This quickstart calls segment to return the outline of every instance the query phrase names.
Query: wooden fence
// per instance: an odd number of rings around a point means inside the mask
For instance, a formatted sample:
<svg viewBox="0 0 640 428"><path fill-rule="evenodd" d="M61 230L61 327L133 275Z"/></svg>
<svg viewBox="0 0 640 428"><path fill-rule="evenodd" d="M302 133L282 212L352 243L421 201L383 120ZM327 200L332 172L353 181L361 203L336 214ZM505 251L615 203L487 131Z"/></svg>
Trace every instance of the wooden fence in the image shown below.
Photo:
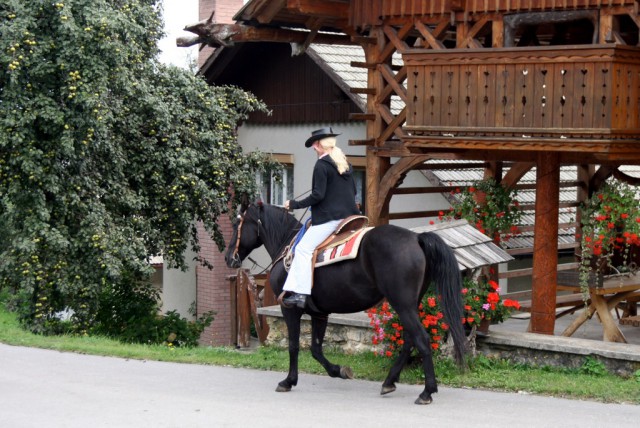
<svg viewBox="0 0 640 428"><path fill-rule="evenodd" d="M236 275L232 275L228 277L230 285L231 315L231 337L236 338L235 343L238 347L250 347L252 321L260 343L264 343L267 337L269 330L266 320L266 317L257 313L257 308L276 304L276 299L268 283L268 275L260 275L252 276L246 269L239 269Z"/></svg>

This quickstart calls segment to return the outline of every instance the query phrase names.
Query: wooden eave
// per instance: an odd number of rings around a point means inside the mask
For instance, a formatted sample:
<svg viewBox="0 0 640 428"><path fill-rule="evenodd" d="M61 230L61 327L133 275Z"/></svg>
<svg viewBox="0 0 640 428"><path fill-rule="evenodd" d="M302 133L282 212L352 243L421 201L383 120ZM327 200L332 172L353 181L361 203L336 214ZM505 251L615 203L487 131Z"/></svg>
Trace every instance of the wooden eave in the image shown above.
<svg viewBox="0 0 640 428"><path fill-rule="evenodd" d="M280 27L316 29L320 31L343 32L348 27L349 7L349 0L316 1L312 0L254 0L249 2L233 17L235 21Z"/></svg>
<svg viewBox="0 0 640 428"><path fill-rule="evenodd" d="M186 27L185 30L197 35L189 38L182 37L177 39L177 46L186 47L198 44L206 44L213 47L230 46L236 43L257 42L295 43L308 46L311 41L322 44L340 44L347 45L354 44L349 36L343 34L315 32L269 27L256 27L239 24L215 24L208 19Z"/></svg>
<svg viewBox="0 0 640 428"><path fill-rule="evenodd" d="M640 142L636 140L602 140L596 141L589 139L574 141L569 141L565 139L507 138L492 138L484 141L479 137L418 137L408 136L403 141L404 153L414 154L443 153L454 153L458 159L480 159L500 161L526 161L534 159L537 153L553 152L558 154L560 163L565 164L640 164ZM400 156L400 151L396 151L392 153Z"/></svg>

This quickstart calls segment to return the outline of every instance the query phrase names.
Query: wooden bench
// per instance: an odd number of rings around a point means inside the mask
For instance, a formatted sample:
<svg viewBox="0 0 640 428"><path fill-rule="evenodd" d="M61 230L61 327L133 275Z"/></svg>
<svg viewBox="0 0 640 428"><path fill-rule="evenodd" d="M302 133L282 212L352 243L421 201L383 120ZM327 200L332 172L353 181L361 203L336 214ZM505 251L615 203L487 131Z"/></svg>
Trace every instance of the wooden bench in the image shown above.
<svg viewBox="0 0 640 428"><path fill-rule="evenodd" d="M558 295L556 298L556 308L568 308L556 313L556 318L559 318L565 315L570 314L585 306L584 296L580 293L576 293L574 294ZM532 306L532 300L524 300L520 301L520 311L527 312L531 312ZM587 305L590 303L589 298L586 303Z"/></svg>
<svg viewBox="0 0 640 428"><path fill-rule="evenodd" d="M619 325L628 325L638 327L640 327L640 316L637 312L637 305L640 300L640 292L636 292L629 296L628 296L626 300L620 304L623 312L622 316L619 319Z"/></svg>
<svg viewBox="0 0 640 428"><path fill-rule="evenodd" d="M631 316L620 318L619 323L621 325L627 325L636 327L640 327L640 315L635 315L637 316Z"/></svg>

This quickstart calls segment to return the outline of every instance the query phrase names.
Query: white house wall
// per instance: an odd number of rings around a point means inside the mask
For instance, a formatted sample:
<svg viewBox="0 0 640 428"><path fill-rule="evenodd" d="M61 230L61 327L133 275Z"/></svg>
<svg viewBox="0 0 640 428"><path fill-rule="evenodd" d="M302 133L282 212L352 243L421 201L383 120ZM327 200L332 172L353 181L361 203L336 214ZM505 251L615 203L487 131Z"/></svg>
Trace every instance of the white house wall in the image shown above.
<svg viewBox="0 0 640 428"><path fill-rule="evenodd" d="M316 159L315 153L303 145L313 130L325 127L331 126L334 132L340 133L337 144L348 156L365 156L366 150L364 146L348 146L348 140L365 140L366 132L365 125L358 123L346 123L326 124L285 125L256 125L246 124L241 126L238 131L238 141L246 152L257 150L267 153L287 154L292 155L294 164L294 195L296 199L310 190L312 172ZM447 210L449 206L445 199L439 194L432 195L399 195L392 198L390 208L390 212L406 212L442 209ZM246 259L242 267L249 269L253 273L259 273L270 264L270 259L264 248L252 252L251 258L258 264ZM418 171L411 171L404 180L402 187L424 187L430 185L425 177ZM391 223L408 228L423 226L433 219L425 218L392 221ZM302 216L305 210L297 210L293 213L297 216Z"/></svg>
<svg viewBox="0 0 640 428"><path fill-rule="evenodd" d="M166 313L173 310L177 311L181 316L190 320L195 320L194 315L190 313L190 309L196 300L196 263L194 260L194 253L189 249L185 255L185 259L188 266L188 270L183 272L179 269L170 269L164 264L162 270L162 291L161 295L162 305L162 312Z"/></svg>

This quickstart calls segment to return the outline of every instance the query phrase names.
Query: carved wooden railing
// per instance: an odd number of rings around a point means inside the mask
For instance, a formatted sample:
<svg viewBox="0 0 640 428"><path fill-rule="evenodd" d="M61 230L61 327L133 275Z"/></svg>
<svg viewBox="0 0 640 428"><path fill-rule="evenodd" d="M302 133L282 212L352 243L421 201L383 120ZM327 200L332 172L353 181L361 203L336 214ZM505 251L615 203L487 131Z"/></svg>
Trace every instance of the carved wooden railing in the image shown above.
<svg viewBox="0 0 640 428"><path fill-rule="evenodd" d="M449 14L457 12L470 14L495 13L513 13L520 12L595 9L607 7L633 6L637 0L351 0L350 5L350 23L357 27L365 27L369 25L379 25L382 20L394 19L419 18Z"/></svg>
<svg viewBox="0 0 640 428"><path fill-rule="evenodd" d="M629 140L640 140L640 48L625 46L601 45L587 46L486 49L470 50L415 50L406 52L403 56L407 70L407 117L404 129L412 136L471 136L489 139L493 137L552 139Z"/></svg>

